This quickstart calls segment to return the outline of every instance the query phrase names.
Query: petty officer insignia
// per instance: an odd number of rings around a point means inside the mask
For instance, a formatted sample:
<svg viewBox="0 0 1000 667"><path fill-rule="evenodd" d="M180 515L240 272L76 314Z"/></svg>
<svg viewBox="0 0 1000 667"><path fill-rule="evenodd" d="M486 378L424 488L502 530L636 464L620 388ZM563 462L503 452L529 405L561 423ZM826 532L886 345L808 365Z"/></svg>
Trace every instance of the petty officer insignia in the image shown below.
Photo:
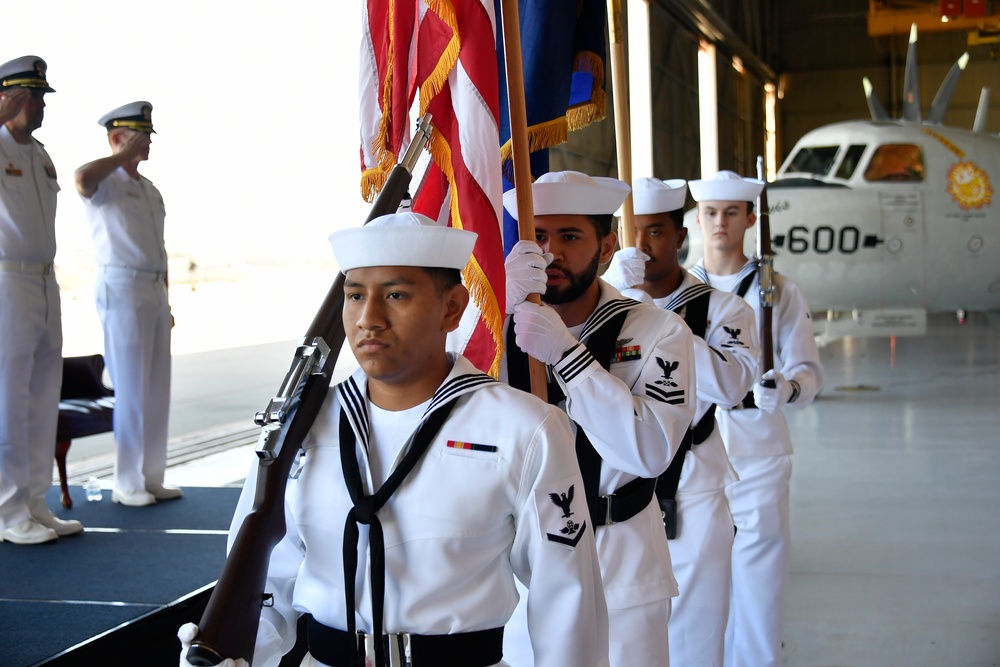
<svg viewBox="0 0 1000 667"><path fill-rule="evenodd" d="M539 489L535 491L535 500L539 516L539 527L549 541L570 549L575 548L586 531L586 521L576 522L571 518L575 513L572 508L575 494L575 485L569 482L567 491L551 491L545 492ZM556 482L555 489L563 489L567 487Z"/></svg>

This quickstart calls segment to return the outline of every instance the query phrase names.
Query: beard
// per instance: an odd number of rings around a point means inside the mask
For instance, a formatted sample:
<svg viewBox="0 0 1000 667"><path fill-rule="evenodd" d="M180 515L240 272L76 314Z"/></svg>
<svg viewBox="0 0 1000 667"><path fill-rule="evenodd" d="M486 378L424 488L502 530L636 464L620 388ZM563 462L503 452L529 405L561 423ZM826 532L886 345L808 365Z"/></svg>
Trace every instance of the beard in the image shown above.
<svg viewBox="0 0 1000 667"><path fill-rule="evenodd" d="M591 286L597 278L601 251L599 248L590 263L582 271L575 273L570 272L557 266L549 266L561 271L567 280L568 285L560 289L548 288L545 293L541 295L541 300L550 305L558 305L572 302L581 297Z"/></svg>

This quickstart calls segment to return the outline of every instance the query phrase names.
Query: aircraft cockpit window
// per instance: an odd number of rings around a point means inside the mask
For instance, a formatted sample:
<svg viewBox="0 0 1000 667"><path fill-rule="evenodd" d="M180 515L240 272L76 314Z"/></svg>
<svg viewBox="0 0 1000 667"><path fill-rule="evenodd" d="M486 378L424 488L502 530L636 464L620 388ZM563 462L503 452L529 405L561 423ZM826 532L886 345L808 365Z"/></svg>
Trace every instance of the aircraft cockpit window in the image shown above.
<svg viewBox="0 0 1000 667"><path fill-rule="evenodd" d="M851 145L847 150L844 157L839 166L836 173L836 177L845 180L849 179L854 173L867 146L865 145Z"/></svg>
<svg viewBox="0 0 1000 667"><path fill-rule="evenodd" d="M924 168L920 146L909 144L886 144L878 147L868 164L863 177L869 181L921 182L924 178Z"/></svg>
<svg viewBox="0 0 1000 667"><path fill-rule="evenodd" d="M785 173L806 173L825 177L831 170L840 147L836 146L822 146L818 147L802 147L795 155Z"/></svg>

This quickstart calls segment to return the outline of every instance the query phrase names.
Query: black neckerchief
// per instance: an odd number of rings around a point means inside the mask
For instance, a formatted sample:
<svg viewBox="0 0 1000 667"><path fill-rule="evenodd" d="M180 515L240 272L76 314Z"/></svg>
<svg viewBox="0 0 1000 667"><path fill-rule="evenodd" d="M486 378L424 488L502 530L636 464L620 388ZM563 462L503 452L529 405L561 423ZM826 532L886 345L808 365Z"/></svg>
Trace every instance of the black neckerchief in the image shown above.
<svg viewBox="0 0 1000 667"><path fill-rule="evenodd" d="M406 444L404 458L382 486L371 496L365 495L356 454L357 442L352 422L362 436L364 449L368 449L368 411L363 392L352 377L338 386L341 408L339 433L341 461L346 486L354 505L346 517L343 544L344 573L347 632L351 636L356 635L356 596L355 585L358 561L359 524L369 525L373 623L372 634L375 638L376 667L385 667L384 643L380 640L383 632L385 581L385 554L383 529L377 514L416 465L448 417L460 397L464 394L484 384L496 382L485 374L477 373L451 377L438 388L419 425Z"/></svg>

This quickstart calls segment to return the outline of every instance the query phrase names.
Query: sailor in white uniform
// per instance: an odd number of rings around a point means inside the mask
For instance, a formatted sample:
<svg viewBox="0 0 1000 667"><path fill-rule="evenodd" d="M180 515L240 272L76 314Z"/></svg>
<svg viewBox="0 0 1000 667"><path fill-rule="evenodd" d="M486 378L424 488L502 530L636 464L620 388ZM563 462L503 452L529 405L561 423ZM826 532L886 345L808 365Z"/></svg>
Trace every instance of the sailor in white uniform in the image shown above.
<svg viewBox="0 0 1000 667"><path fill-rule="evenodd" d="M527 354L547 365L550 379L547 400L564 408L576 428L576 446L593 522L597 525L597 544L610 619L612 666L667 665L669 640L663 626L670 615L671 597L677 594L660 511L653 492L656 478L666 470L689 429L695 410L695 375L692 334L677 314L626 298L597 276L598 266L611 258L617 237L611 229L612 215L629 193L629 185L612 178L594 178L578 172L560 172L541 175L532 186L537 243L521 240L507 258L507 308L514 313L506 325L506 347L500 378L527 389ZM509 627L512 665L522 667L533 663L522 636ZM517 218L516 190L504 194L505 208ZM525 300L530 293L541 293L543 306Z"/></svg>
<svg viewBox="0 0 1000 667"><path fill-rule="evenodd" d="M657 492L667 525L674 574L680 588L669 620L670 660L672 666L722 667L724 640L729 608L731 559L734 530L724 489L738 479L729 461L715 418L718 404L727 407L741 401L755 381L758 357L756 323L753 311L739 297L710 288L681 267L678 254L688 232L683 225L683 211L687 192L686 181L643 178L633 182L636 246L617 251L603 278L630 296L652 298L654 305L681 314L695 335L698 408L689 439L689 450L676 456L667 472L658 479Z"/></svg>
<svg viewBox="0 0 1000 667"><path fill-rule="evenodd" d="M62 372L62 338L59 288L54 275L56 199L59 188L56 171L46 150L31 134L42 126L46 92L54 92L46 80L46 62L36 56L25 56L0 65L0 265L0 540L15 544L38 544L83 531L79 521L64 521L53 516L44 499L51 486Z"/></svg>
<svg viewBox="0 0 1000 667"><path fill-rule="evenodd" d="M182 496L179 488L164 484L167 450L171 372L170 335L172 325L167 286L167 259L164 241L165 210L162 196L154 184L138 172L139 163L148 159L153 128L150 102L138 101L116 108L97 122L107 129L112 154L81 166L75 173L76 188L84 202L99 265L94 295L104 332L106 363L115 391L114 429L116 448L113 501L128 506L143 506Z"/></svg>
<svg viewBox="0 0 1000 667"><path fill-rule="evenodd" d="M307 438L301 473L287 483L286 534L271 554L266 590L275 594L274 605L262 610L253 667L273 667L294 644L296 619L307 614L310 653L303 665L356 666L356 631L376 636L408 637L412 667L485 667L502 663L502 630L519 600L514 577L526 584L530 634L539 665L596 667L608 664L608 627L594 535L568 421L561 412L478 371L466 358L446 352L446 335L457 327L470 296L458 277L470 257L476 234L439 226L423 215L402 213L380 217L362 228L335 232L331 237L338 263L346 275L343 317L347 338L361 369L331 391ZM235 535L254 498L255 477L251 475L240 501L230 535ZM197 628L186 624L179 633L185 646L196 636ZM369 651L367 658L372 667L388 666ZM384 550L377 547L376 532L384 535ZM376 499L355 505L352 496ZM356 555L356 570L344 565Z"/></svg>
<svg viewBox="0 0 1000 667"><path fill-rule="evenodd" d="M751 394L718 413L720 431L740 480L726 489L737 529L733 549L730 617L727 629L725 663L727 667L765 667L781 665L782 626L790 556L789 501L792 445L782 406L802 408L809 405L822 388L824 373L814 338L808 303L797 285L787 277L775 275L776 295L773 311L773 369L761 377L775 380L776 387L769 390L756 381ZM756 221L751 205L764 182L723 170L711 179L689 182L691 194L698 203L698 224L705 240L705 256L690 272L717 289L742 296L760 318L759 282L756 259L743 255L744 236Z"/></svg>

